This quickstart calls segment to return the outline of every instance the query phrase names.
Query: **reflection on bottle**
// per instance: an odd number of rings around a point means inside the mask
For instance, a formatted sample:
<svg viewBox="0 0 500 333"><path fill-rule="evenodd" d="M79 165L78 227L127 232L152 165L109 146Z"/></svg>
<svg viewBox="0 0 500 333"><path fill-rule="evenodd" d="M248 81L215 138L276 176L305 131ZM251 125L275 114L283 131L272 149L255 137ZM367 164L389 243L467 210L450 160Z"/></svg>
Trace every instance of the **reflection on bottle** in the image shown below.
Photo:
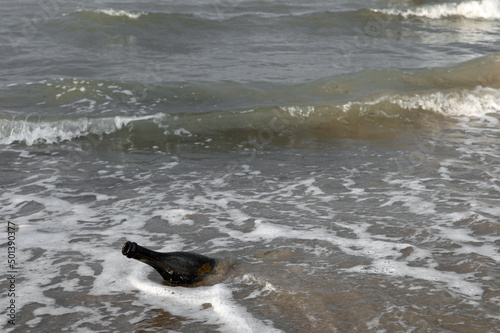
<svg viewBox="0 0 500 333"><path fill-rule="evenodd" d="M186 252L156 252L140 246L134 242L127 241L122 248L122 254L130 258L138 260L151 266L168 282L172 284L183 285L192 284L201 280L205 275L213 272L216 264L216 260L202 255Z"/></svg>

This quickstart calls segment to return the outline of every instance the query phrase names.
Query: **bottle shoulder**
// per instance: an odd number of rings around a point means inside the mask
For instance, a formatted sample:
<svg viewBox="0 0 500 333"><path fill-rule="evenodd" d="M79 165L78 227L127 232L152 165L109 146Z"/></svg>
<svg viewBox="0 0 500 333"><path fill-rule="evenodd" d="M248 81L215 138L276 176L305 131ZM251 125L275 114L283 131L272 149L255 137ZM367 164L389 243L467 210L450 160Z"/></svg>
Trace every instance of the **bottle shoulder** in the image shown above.
<svg viewBox="0 0 500 333"><path fill-rule="evenodd" d="M202 255L196 253L186 252L177 252L172 252L162 253L158 256L160 260L174 261L180 264L184 263L185 264L197 265L201 265L205 263L210 263L211 265L215 265L216 261L215 259Z"/></svg>

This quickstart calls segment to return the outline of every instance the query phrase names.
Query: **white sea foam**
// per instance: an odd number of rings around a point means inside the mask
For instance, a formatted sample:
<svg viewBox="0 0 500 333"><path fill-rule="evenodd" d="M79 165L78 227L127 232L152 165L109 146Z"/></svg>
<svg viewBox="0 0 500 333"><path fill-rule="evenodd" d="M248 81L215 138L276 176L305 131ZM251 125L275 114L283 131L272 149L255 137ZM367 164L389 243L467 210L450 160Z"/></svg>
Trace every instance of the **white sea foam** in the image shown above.
<svg viewBox="0 0 500 333"><path fill-rule="evenodd" d="M153 214L161 217L166 220L169 224L174 225L178 225L187 224L191 225L195 222L188 217L191 214L195 214L196 212L191 210L181 209L164 209L158 210L153 212Z"/></svg>
<svg viewBox="0 0 500 333"><path fill-rule="evenodd" d="M4 119L0 120L0 144L8 145L17 142L21 142L30 146L39 143L53 144L71 140L80 137L92 134L102 135L111 133L121 129L130 123L136 121L161 118L164 115L146 116L130 117L120 116L105 118L93 118L83 117L71 119L51 120L38 117L15 118L10 120Z"/></svg>
<svg viewBox="0 0 500 333"><path fill-rule="evenodd" d="M129 277L130 286L139 289L141 292L140 297L147 303L152 303L157 307L163 308L174 315L193 317L193 319L206 321L207 324L220 325L220 329L224 332L283 332L255 318L243 307L234 301L231 288L221 283L210 287L200 287L195 289L189 288L175 288L163 286L145 280L144 277Z"/></svg>
<svg viewBox="0 0 500 333"><path fill-rule="evenodd" d="M179 128L179 129L174 130L174 134L178 136L181 136L190 137L194 135L189 131L183 128Z"/></svg>
<svg viewBox="0 0 500 333"><path fill-rule="evenodd" d="M430 18L433 19L439 19L452 16L459 16L471 19L480 19L495 20L500 19L500 1L496 0L484 0L480 1L465 1L436 4L423 5L423 6L404 9L398 8L375 10L376 11L391 15L400 15L406 18L413 16Z"/></svg>
<svg viewBox="0 0 500 333"><path fill-rule="evenodd" d="M387 103L398 106L407 110L416 110L421 109L441 114L445 116L454 117L484 117L491 113L498 113L500 110L500 90L486 87L477 87L472 90L455 90L445 91L425 92L417 94L391 94L382 96L370 101L356 102L349 102L342 106L343 112L349 112L353 106L360 106L377 105Z"/></svg>
<svg viewBox="0 0 500 333"><path fill-rule="evenodd" d="M107 9L96 9L98 10L93 10L93 12L105 14L111 16L122 16L127 17L131 19L137 19L142 15L144 15L144 13L139 13L131 12L123 10ZM90 10L84 9L80 9L82 10L77 10L81 12L89 11Z"/></svg>
<svg viewBox="0 0 500 333"><path fill-rule="evenodd" d="M193 162L179 156L173 157L159 154L141 170L143 163L127 163L128 154L112 164L99 163L92 166L92 181L81 165L66 178L53 171L57 165L58 155L45 156L46 173L30 175L19 185L0 193L0 214L20 225L19 236L25 275L22 286L31 301L47 305L32 312L37 318L29 321L29 327L37 327L46 317L84 314L86 318L66 324L67 329L77 332L90 323L113 325L117 317L139 326L151 316L147 309L161 309L191 324L212 325L225 332L274 330L273 317L258 312L274 294L293 293L294 289L275 276L295 265L307 265L312 279L318 271L333 275L329 283L335 286L345 278L364 279L367 275L388 281L401 290L391 292L403 294L411 293L425 299L428 288L449 294L459 301L482 302L494 276L482 275L466 265L464 273L440 267L441 259L457 256L466 263L480 256L477 265L489 265L499 260L494 234L475 234L467 221L475 218L473 213L443 213L442 205L448 205L448 194L439 197L439 192L447 190L435 183L453 181L460 158L444 160L440 166L449 170L436 170L436 179L416 178L396 173L379 174L378 181L371 178L379 169L348 159L341 168L304 170L299 164L296 174L281 178L278 170L270 170L262 165L263 161L245 160L227 178L222 170L192 170ZM258 249L289 248L294 255L277 263L255 260L238 277L230 276L223 283L196 288L168 287L148 279L154 272L147 265L129 262L118 250L124 238L161 251L193 250L197 245L209 254L229 253L248 258ZM100 309L90 306L72 308L75 302L61 300L50 294L55 290L78 298L83 294L90 300L99 299ZM492 221L498 216L498 208L464 194L472 210L490 214ZM13 151L22 166L39 162L40 157L31 151ZM165 233L150 233L147 221L158 216L166 221ZM27 260L44 250L40 262ZM130 303L110 301L118 295ZM344 267L338 267L334 258L343 258ZM482 192L490 181L476 184ZM328 309L317 318L332 317ZM78 184L81 171L83 187ZM361 182L363 177L370 178L368 183ZM24 297L19 304L29 304ZM447 177L439 178L440 173L446 173ZM458 153L472 154L472 150ZM478 221L488 220L481 216Z"/></svg>
<svg viewBox="0 0 500 333"><path fill-rule="evenodd" d="M314 106L303 106L305 107L299 106L281 106L280 109L285 112L286 112L293 117L297 118L304 119L308 118L315 110Z"/></svg>
<svg viewBox="0 0 500 333"><path fill-rule="evenodd" d="M175 60L186 59L184 52L159 45L148 47L148 31L141 7L121 3L131 11L97 10L35 22L41 33L23 37L21 48L37 59L37 50L51 50L42 41L62 47L69 56L92 37L97 44L84 49L100 53L94 71L85 71L86 80L68 78L12 84L3 98L15 111L5 111L0 122L0 143L23 142L1 148L0 217L17 224L16 243L19 262L18 331L29 331L177 331L270 332L276 327L288 332L412 331L418 327L432 331L454 331L467 320L465 327L498 328L499 289L497 280L499 263L498 194L500 189L499 116L499 90L473 86L479 82L498 87L491 56L463 66L411 76L401 73L382 84L356 84L356 79L371 76L346 74L342 96L299 83L315 81L303 66L286 63L275 73L252 72L252 78L245 74L241 86L225 92L227 83L208 88L222 76L204 71L187 76ZM316 103L316 98L336 105L352 99L352 122L365 121L363 111L383 110L389 116L415 115L418 124L394 138L379 140L322 140L311 149L278 143L295 124L319 124L329 109L300 103ZM124 257L119 250L126 239L159 251L192 251L236 262L217 285L189 288L164 286L153 268ZM297 18L295 5L262 7L230 6L224 17L244 14L226 27L243 22L261 24L254 11L276 11L284 18L265 23L287 31L299 19L288 39L301 36L319 27L331 41L338 27L327 23L332 17L364 17L356 4L345 2L346 15L333 11ZM474 22L476 43L466 43L463 53L455 51L462 34L434 34L446 42L428 45L434 56L431 64L405 60L412 50L397 55L398 67L415 68L458 59L493 45L494 31L478 31L489 24ZM479 16L496 15L494 8L478 16L466 14L463 5L483 5L499 1L427 2L422 6L395 9L400 18L391 29L408 18L449 17L440 23L462 23ZM191 146L192 141L211 143L219 148L221 140L201 124L233 137L235 128L272 129L275 141L250 156L231 143L231 148L207 150ZM92 150L75 162L68 157L85 139L55 146L40 145L36 142L56 143L82 136L92 138L118 132L102 143L132 138L135 143L152 142L153 150ZM136 91L144 69L129 61L137 51L156 61L166 51L173 62L164 83L149 87L147 98ZM208 1L157 5L148 8L176 13L168 17L180 20L178 25L150 22L159 34L178 27L205 28L181 13L204 12L214 4ZM200 108L223 110L244 106L242 111L208 113L213 122L204 122L206 114L183 114L195 100L187 97L190 90L196 91ZM358 64L392 65L386 53L378 57L366 42ZM142 39L142 45L118 45L112 35L124 29ZM165 126L173 134L192 137L170 147L172 136L162 138L147 129ZM395 165L399 158L415 152L425 157L408 171ZM319 66L322 77L350 71L342 66ZM302 90L300 96L285 95L282 83L290 76L290 90ZM228 82L240 81L245 70L233 72L228 66ZM258 105L286 105L274 116ZM224 30L223 22L209 22L207 31ZM292 66L304 73L298 78L285 74ZM40 118L13 116L36 110ZM284 60L298 57L286 45ZM49 77L58 71L51 69L37 74ZM157 112L162 111L166 116L140 116ZM317 51L323 54L331 64L331 52ZM393 82L414 81L398 88ZM351 21L347 23L341 30L352 31ZM219 48L203 59L220 55ZM53 31L54 38L37 38ZM194 76L190 87L181 83ZM433 24L424 30L443 30ZM6 237L0 243L6 256ZM81 63L78 55L67 63ZM41 52L42 60L51 58L47 52ZM255 78L271 81L260 85ZM240 63L256 63L242 57ZM433 136L429 125L441 134ZM118 84L115 73L124 75ZM428 116L431 111L445 116ZM160 146L166 140L169 150Z"/></svg>
<svg viewBox="0 0 500 333"><path fill-rule="evenodd" d="M350 239L338 236L330 231L319 228L311 230L297 230L284 226L256 221L256 227L252 232L244 233L230 232L232 237L241 239L247 242L269 242L277 238L283 238L309 240L322 240L330 242L347 254L356 256L369 257L374 261L369 265L356 266L344 271L351 272L398 276L408 276L413 278L439 282L448 285L450 289L468 296L476 298L480 297L483 292L480 283L472 283L467 280L473 275L463 274L457 274L453 272L443 272L435 270L436 262L427 267L414 267L408 263L414 260L421 260L430 256L430 252L423 249L417 249L405 260L398 261L388 258L401 256L401 250L411 246L410 244L397 242L390 240L376 240L367 231L368 226L346 226L357 234L358 239Z"/></svg>
<svg viewBox="0 0 500 333"><path fill-rule="evenodd" d="M241 282L259 285L259 289L255 290L249 295L244 299L256 298L262 296L266 296L272 293L276 293L279 292L278 288L274 285L273 284L258 277L257 278L254 274L248 273L250 274L245 274L240 278Z"/></svg>
<svg viewBox="0 0 500 333"><path fill-rule="evenodd" d="M483 293L482 287L480 283L471 283L466 280L474 276L471 274L459 274L452 272L445 272L425 267L412 267L403 262L386 259L382 259L380 260L376 260L371 264L367 266L357 266L343 270L346 272L377 274L402 277L407 276L412 278L425 280L433 282L437 282L448 285L450 289L476 299L480 299Z"/></svg>
<svg viewBox="0 0 500 333"><path fill-rule="evenodd" d="M332 267L338 274L376 275L397 281L411 279L415 281L411 291L417 292L424 282L475 301L479 300L484 292L480 280L471 273L462 274L437 269L432 250L417 247L396 237L377 235L370 231L371 223L334 222L335 227L349 230L353 235L346 237L329 228L303 224L289 225L258 219L248 228L252 216L237 206L253 201L272 207L279 206L280 201L290 201L299 206L288 213L314 216L319 214L308 206L308 201L324 202L327 189L316 177L307 177L276 183L272 191L243 195L237 189L211 188L211 176L194 173L187 178L185 173L177 180L174 168L183 166L184 161L175 160L173 168L165 169L175 179L167 191L178 192L175 202L165 200L165 195L151 187L147 177L137 178L136 183L144 186L133 190L133 198L119 198L113 195L95 193L97 200L92 205L73 203L67 200L78 197L69 190L54 185L61 183L61 178L54 176L40 179L35 175L25 186L44 189L36 194L3 193L0 197L1 202L7 202L1 213L15 212L27 201L36 201L42 205L39 211L27 216L13 217L12 221L22 225L19 234L27 243L22 245L24 249L39 248L47 251L43 260L35 266L26 261L31 255L26 253L25 268L38 277L23 282L23 292L29 293L31 299L46 306L33 311L33 315L39 316L28 323L28 327L36 327L45 316L58 316L84 313L87 319L66 325L73 331L78 331L87 322L98 322L111 326L110 317L124 315L125 306L106 302L106 313L88 306L64 307L51 297L49 290L59 288L69 294L79 290L102 299L118 294L122 297L133 297L136 307L160 309L191 322L201 321L208 325L216 325L222 332L277 332L271 321L258 319L245 302L258 302L271 294L280 292L280 286L250 271L233 280L215 285L196 288L168 287L149 280L147 275L152 271L143 264L129 265L119 251L106 245L123 237L134 237L134 241L144 244L151 244L150 235L142 230L146 220L153 216L161 216L173 226L211 228L221 237L211 239L211 244L221 250L254 244L264 247L284 238L290 248L306 240L322 246L316 255L325 257L335 248L348 255L364 258L370 262L343 269ZM410 180L385 179L389 185L398 188L408 196L416 196L428 190L423 183ZM443 228L440 237L457 242L474 242L474 237L459 229ZM486 256L495 252L495 247L470 245L453 251L458 254L479 253ZM186 242L186 235L168 235L168 244L157 242L172 250L182 249ZM93 237L97 235L106 241L67 242L85 236L86 230L82 221L89 221ZM188 217L193 212L210 216L208 225L198 225ZM252 288L241 300L233 295L235 284ZM346 195L352 195L351 189L357 185L353 173L341 183L347 185ZM71 275L60 276L68 260L79 265ZM126 166L116 165L103 176L122 176ZM240 176L259 175L250 165L242 164ZM147 314L131 312L131 323L139 323ZM73 254L59 263L61 250L78 251L78 256ZM49 215L51 219L49 224L39 224L27 221L46 219ZM414 249L407 257L401 258L401 250L410 247ZM82 281L94 279L89 289L82 285ZM386 192L385 198L397 197L397 191ZM370 191L357 193L352 197L369 196ZM23 159L34 159L33 155L21 153ZM98 259L101 268L96 268L94 259ZM88 190L79 195L93 195ZM103 205L104 200L110 200L109 204ZM106 227L97 227L102 222ZM78 258L91 258L84 261ZM237 227L246 224L244 228Z"/></svg>

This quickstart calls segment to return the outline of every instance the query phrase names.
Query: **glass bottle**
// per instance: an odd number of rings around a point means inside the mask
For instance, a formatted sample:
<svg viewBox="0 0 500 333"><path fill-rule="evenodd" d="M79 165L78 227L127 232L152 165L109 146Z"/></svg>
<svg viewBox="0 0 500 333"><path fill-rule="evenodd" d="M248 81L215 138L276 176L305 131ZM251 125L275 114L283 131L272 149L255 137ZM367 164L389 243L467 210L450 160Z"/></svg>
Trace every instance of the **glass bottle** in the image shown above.
<svg viewBox="0 0 500 333"><path fill-rule="evenodd" d="M216 260L202 255L186 252L156 252L140 246L134 242L127 241L122 248L122 254L130 258L138 260L151 266L162 276L164 280L172 284L183 285L191 284L199 281L207 274L213 272L216 264Z"/></svg>

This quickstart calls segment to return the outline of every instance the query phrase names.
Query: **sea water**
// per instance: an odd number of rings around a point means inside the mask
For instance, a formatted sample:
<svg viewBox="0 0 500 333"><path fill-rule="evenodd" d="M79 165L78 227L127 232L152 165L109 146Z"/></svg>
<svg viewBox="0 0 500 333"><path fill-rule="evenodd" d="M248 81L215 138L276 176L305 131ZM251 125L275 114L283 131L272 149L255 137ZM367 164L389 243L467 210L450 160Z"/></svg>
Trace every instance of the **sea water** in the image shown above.
<svg viewBox="0 0 500 333"><path fill-rule="evenodd" d="M499 43L500 1L272 1L268 0L164 1L92 1L26 0L3 4L0 28L0 216L3 233L0 241L2 330L16 332L494 332L500 331L500 56ZM121 256L121 246L128 240L158 251L191 251L219 259L221 264L216 273L191 288L166 285L152 268Z"/></svg>

